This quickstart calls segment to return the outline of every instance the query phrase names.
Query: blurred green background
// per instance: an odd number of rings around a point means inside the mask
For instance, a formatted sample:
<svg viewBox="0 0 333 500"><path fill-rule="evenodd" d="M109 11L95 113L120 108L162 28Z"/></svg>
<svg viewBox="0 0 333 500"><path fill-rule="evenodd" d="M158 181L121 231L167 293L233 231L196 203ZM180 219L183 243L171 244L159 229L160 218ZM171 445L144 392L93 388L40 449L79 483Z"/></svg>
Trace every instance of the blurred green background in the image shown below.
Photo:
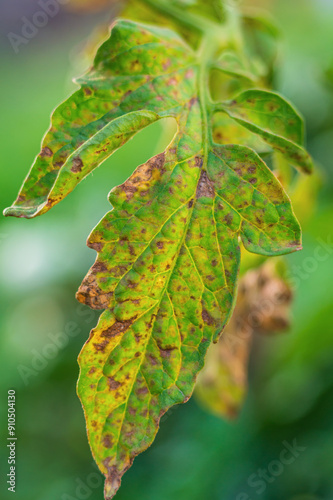
<svg viewBox="0 0 333 500"><path fill-rule="evenodd" d="M247 0L249 6L260 5L275 17L284 36L284 45L275 87L295 103L306 118L309 149L322 169L324 181L314 213L304 224L304 250L287 258L297 286L293 312L293 327L287 334L257 341L252 353L250 391L240 416L235 422L226 422L208 414L194 400L171 411L164 419L155 442L149 450L136 459L133 467L125 476L117 500L256 500L333 500L333 167L333 0ZM137 165L163 149L169 137L160 138L163 125L155 125L142 132L85 181L66 199L45 216L32 220L0 218L0 311L1 339L0 355L1 417L1 498L12 498L5 485L7 471L6 427L7 391L13 387L17 392L17 500L102 500L102 480L93 463L85 434L84 419L75 391L78 369L76 358L97 318L95 313L77 303L74 294L96 254L85 246L85 240L91 230L110 207L107 201L108 190L126 179ZM49 124L50 111L72 90L71 77L84 69L75 61L80 45L99 22L106 19L107 13L83 14L68 13L64 8L16 55L7 38L8 32L20 33L23 15L30 16L39 8L37 1L0 0L1 114L0 127L1 149L1 211L12 203L35 155L39 150L40 141ZM277 463L287 441L291 446L295 440L302 449L292 463L281 467ZM306 193L301 201L306 207L309 202ZM64 342L55 347L55 338ZM261 474L267 477L258 483ZM75 332L70 338L68 328Z"/></svg>

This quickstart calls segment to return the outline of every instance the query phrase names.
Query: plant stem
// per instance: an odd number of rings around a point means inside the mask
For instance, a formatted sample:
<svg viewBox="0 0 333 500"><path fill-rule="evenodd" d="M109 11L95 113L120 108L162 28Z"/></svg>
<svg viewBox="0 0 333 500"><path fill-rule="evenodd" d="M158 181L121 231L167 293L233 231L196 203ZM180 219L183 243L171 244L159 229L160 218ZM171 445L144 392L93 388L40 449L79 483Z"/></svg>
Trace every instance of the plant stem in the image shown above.
<svg viewBox="0 0 333 500"><path fill-rule="evenodd" d="M201 16L188 12L185 13L180 9L174 6L170 5L170 1L160 0L141 0L142 2L156 10L161 12L165 14L170 18L177 22L181 25L191 29L194 29L202 33L215 28L219 25L213 21L205 19Z"/></svg>
<svg viewBox="0 0 333 500"><path fill-rule="evenodd" d="M174 5L170 4L170 0L140 0L145 4L175 21L180 25L198 32L202 34L201 44L198 51L199 65L198 86L199 84L199 96L203 123L202 134L204 153L204 166L207 160L209 146L212 142L211 131L209 124L213 114L216 110L212 101L209 88L209 82L210 70L215 60L216 54L223 49L232 48L241 52L242 40L240 33L239 18L237 7L233 5L232 0L226 5L220 0L214 0L214 6L218 14L219 21L212 21L202 16L189 12L185 12Z"/></svg>

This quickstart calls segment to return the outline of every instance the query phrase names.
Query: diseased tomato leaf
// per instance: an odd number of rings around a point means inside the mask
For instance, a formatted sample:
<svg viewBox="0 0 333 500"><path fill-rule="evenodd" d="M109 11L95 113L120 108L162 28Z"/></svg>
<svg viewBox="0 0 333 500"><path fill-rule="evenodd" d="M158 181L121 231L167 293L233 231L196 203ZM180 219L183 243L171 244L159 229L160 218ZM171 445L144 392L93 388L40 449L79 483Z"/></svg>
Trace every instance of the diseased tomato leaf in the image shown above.
<svg viewBox="0 0 333 500"><path fill-rule="evenodd" d="M73 190L76 185L104 160L125 143L137 132L158 119L166 116L177 117L182 106L189 101L194 93L193 83L194 77L191 65L195 65L194 54L182 40L170 30L161 28L147 28L125 20L116 23L112 30L110 38L100 48L95 59L93 69L86 75L76 81L81 84L81 88L56 109L52 117L52 125L44 139L41 151L37 157L13 207L6 211L6 215L31 218L46 212ZM182 79L189 84L182 85L182 95L176 84ZM179 71L179 60L183 62ZM186 120L186 110L182 120Z"/></svg>
<svg viewBox="0 0 333 500"><path fill-rule="evenodd" d="M313 168L312 161L309 155L302 146L304 142L303 122L301 117L289 103L276 93L256 89L243 92L232 100L221 105L219 109L223 110L232 118L252 132L257 134L272 147L286 156L289 162L304 173L311 173Z"/></svg>
<svg viewBox="0 0 333 500"><path fill-rule="evenodd" d="M79 393L85 409L93 454L108 478L109 491L119 485L120 477L130 466L134 457L151 443L157 431L160 417L174 404L187 401L193 391L196 375L203 365L205 353L212 340L216 340L227 321L232 308L239 265L239 234L248 249L266 255L277 255L295 250L300 246L300 232L288 199L278 181L253 151L239 146L217 146L210 151L205 166L202 154L202 144L197 145L195 156L179 161L178 148L181 137L177 137L169 149L138 168L129 180L112 192L110 200L114 208L100 223L89 238L89 246L99 251L98 259L77 293L79 300L95 308L107 308L80 356L81 371Z"/></svg>
<svg viewBox="0 0 333 500"><path fill-rule="evenodd" d="M14 205L5 214L29 218L44 213L73 190L76 185L139 130L160 118L173 117L177 121L178 131L171 145L163 152L139 167L125 183L111 191L110 202L114 209L106 215L89 237L88 244L98 252L97 260L80 287L77 298L95 309L106 309L79 357L81 370L78 390L85 412L90 445L97 464L106 477L105 498L112 498L119 487L122 475L131 465L134 458L151 444L158 429L160 418L171 406L189 400L209 345L218 339L233 309L240 261L240 239L248 250L266 256L289 253L301 249L301 232L288 197L276 177L254 150L248 147L250 132L254 132L271 146L283 152L301 168L310 161L302 148L301 120L290 105L277 95L253 89L223 103L211 102L207 83L212 62L212 47L195 52L173 31L119 19L113 26L109 39L99 48L92 69L78 81L82 87L54 112L51 129ZM213 117L220 111L245 127L244 144L218 144L212 139L216 134Z"/></svg>

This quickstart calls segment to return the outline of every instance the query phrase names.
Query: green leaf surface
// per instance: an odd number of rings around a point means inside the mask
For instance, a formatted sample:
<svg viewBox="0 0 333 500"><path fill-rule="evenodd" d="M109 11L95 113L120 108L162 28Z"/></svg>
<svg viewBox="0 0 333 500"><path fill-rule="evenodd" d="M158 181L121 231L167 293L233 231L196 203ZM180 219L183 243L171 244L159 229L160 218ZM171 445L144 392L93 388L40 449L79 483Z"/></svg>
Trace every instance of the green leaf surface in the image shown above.
<svg viewBox="0 0 333 500"><path fill-rule="evenodd" d="M311 173L313 168L312 160L309 155L303 147L304 141L303 121L301 117L289 103L279 95L275 93L262 90L258 90L254 89L243 92L230 101L225 103L221 108L232 118L252 132L257 134L272 147L286 156L289 162L304 173Z"/></svg>
<svg viewBox="0 0 333 500"><path fill-rule="evenodd" d="M257 153L246 144L217 144L214 140L214 116L218 107L245 128L247 141L250 129L279 151L288 143L295 147L302 138L301 122L288 103L274 94L250 91L229 102L216 106L210 99L208 81L215 51L210 39L196 53L171 30L119 19L113 26L109 39L99 48L92 69L78 81L82 87L53 113L51 129L14 205L5 214L30 218L45 212L73 190L76 185L134 134L155 120L166 117L174 117L178 125L177 135L166 150L139 167L125 183L110 192L110 202L113 208L102 220L89 237L88 244L99 253L96 262L84 280L77 295L78 300L96 309L105 309L80 355L80 374L78 392L84 408L90 445L97 464L106 477L105 498L112 498L118 489L122 476L131 465L134 458L151 444L158 429L160 418L172 405L186 402L192 394L196 378L210 343L218 339L231 314L235 298L240 261L240 240L248 251L267 256L289 253L301 249L301 232L288 197L277 179ZM270 120L261 112L271 105Z"/></svg>

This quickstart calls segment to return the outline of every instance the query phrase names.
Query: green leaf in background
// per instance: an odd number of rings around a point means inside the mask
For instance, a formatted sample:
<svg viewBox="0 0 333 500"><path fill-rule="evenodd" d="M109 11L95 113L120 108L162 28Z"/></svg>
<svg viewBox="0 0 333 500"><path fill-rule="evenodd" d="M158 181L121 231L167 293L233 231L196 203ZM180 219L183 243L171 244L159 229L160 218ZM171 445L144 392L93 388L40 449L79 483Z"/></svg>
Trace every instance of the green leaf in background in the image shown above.
<svg viewBox="0 0 333 500"><path fill-rule="evenodd" d="M216 69L225 73L232 76L239 77L245 79L250 86L256 83L258 79L255 74L254 76L250 71L244 64L238 56L233 52L224 51L215 65Z"/></svg>
<svg viewBox="0 0 333 500"><path fill-rule="evenodd" d="M289 104L276 94L255 90L245 92L229 102L215 103L211 100L208 82L216 51L214 39L207 36L198 52L194 52L174 31L119 19L113 26L109 39L99 48L92 69L78 81L82 87L54 112L51 128L45 137L41 150L13 206L6 210L6 215L30 218L46 212L73 190L78 183L137 132L158 119L170 116L177 121L178 131L173 141L166 150L139 167L125 183L111 191L110 201L114 208L104 217L89 238L89 246L98 252L97 260L78 291L78 299L96 309L106 309L80 355L81 370L78 390L85 412L90 445L97 464L106 477L105 498L112 498L120 486L121 477L131 465L135 457L153 442L162 415L174 404L186 402L192 394L197 374L203 366L205 354L211 342L217 340L229 318L234 304L240 260L240 239L247 250L266 256L286 254L301 249L301 232L288 197L277 179L256 152L240 142L220 145L213 141L213 120L216 112L221 111L283 153L294 164L304 170L310 170L310 161L302 146L302 121Z"/></svg>

